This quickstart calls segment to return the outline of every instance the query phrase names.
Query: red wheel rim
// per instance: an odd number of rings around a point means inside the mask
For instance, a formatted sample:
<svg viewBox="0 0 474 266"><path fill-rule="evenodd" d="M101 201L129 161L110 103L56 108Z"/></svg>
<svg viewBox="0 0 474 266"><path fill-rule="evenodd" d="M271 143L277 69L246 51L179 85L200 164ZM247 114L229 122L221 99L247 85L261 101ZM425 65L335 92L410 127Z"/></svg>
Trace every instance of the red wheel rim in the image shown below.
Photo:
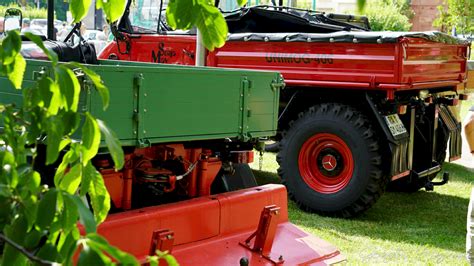
<svg viewBox="0 0 474 266"><path fill-rule="evenodd" d="M324 133L318 133L311 137L303 144L299 153L298 162L299 170L304 182L314 190L321 193L328 194L335 193L343 189L351 180L354 168L354 164L351 150L343 140L334 134Z"/></svg>

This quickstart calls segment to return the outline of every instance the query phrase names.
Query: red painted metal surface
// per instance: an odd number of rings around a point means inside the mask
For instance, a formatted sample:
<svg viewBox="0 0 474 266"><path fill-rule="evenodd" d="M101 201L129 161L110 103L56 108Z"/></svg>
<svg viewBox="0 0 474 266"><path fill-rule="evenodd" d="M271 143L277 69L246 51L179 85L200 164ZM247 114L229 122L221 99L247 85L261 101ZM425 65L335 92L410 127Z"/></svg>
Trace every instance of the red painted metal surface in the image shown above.
<svg viewBox="0 0 474 266"><path fill-rule="evenodd" d="M286 189L281 185L266 185L259 187L188 200L181 202L146 208L109 215L106 221L99 226L98 231L101 235L105 236L110 243L134 255L142 262L160 245L168 249L172 249L172 253L182 265L238 265L241 258L246 257L250 261L250 265L273 265L270 261L264 258L258 253L238 244L244 241L257 230L261 216L261 212L266 206L275 205L279 207L278 214L271 221L275 228L273 243L270 249L270 253L282 258L287 265L308 264L324 264L338 262L345 259L336 248L324 241L305 232L288 222L287 197ZM269 239L262 235L263 242L268 244L261 246L268 248ZM165 236L172 234L172 248L169 247L171 241Z"/></svg>
<svg viewBox="0 0 474 266"><path fill-rule="evenodd" d="M298 159L298 164L300 173L305 183L317 192L329 194L335 193L343 189L351 180L354 168L354 162L351 150L342 139L333 134L327 133L318 133L305 141L301 148Z"/></svg>
<svg viewBox="0 0 474 266"><path fill-rule="evenodd" d="M299 86L356 89L368 89L392 91L442 87L454 87L459 84L465 82L467 75L467 67L466 63L467 45L455 45L433 42L419 38L402 38L396 43L387 43L377 44L282 42L257 42L229 41L221 48L209 53L207 57L207 65L211 66L231 68L242 68L280 71L289 86ZM119 55L120 60L125 60L190 65L194 64L195 42L195 37L187 35L143 35L138 38L131 39L131 49L129 55ZM118 54L116 44L112 43L104 50L100 57L105 58L112 53Z"/></svg>
<svg viewBox="0 0 474 266"><path fill-rule="evenodd" d="M182 144L171 144L169 145L159 145L147 148L136 149L125 156L125 168L121 171L115 171L110 163L100 159L96 164L104 178L105 183L115 207L119 209L128 210L132 208L132 184L157 183L163 184L168 186L163 191L167 193L175 190L178 179L176 174L167 169L153 167L153 160L162 161L175 158L181 158L189 163L184 167L191 167L191 163L196 165L189 174L186 194L188 197L205 196L210 195L211 185L221 168L222 162L216 157L212 157L212 151L204 150L201 148L187 148L186 150ZM248 159L253 157L253 151L242 151L238 153ZM243 159L236 155L235 162L239 162Z"/></svg>

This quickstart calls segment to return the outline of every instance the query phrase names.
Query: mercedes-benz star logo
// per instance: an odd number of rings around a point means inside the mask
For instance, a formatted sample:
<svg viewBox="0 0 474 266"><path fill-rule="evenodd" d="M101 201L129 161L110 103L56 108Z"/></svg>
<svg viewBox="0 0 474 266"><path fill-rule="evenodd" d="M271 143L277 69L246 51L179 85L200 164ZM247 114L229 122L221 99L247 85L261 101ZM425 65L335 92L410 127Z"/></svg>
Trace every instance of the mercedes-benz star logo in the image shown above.
<svg viewBox="0 0 474 266"><path fill-rule="evenodd" d="M336 168L337 164L336 158L333 155L329 154L327 155L325 155L322 160L322 165L324 169L328 171L332 171Z"/></svg>

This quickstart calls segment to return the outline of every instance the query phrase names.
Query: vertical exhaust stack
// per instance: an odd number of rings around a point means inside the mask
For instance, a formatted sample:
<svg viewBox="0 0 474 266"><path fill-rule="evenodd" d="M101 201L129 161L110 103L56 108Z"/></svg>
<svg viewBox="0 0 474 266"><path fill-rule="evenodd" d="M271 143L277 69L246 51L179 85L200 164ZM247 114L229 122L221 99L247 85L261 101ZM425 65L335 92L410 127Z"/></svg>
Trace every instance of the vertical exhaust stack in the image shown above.
<svg viewBox="0 0 474 266"><path fill-rule="evenodd" d="M50 40L56 40L56 37L54 33L54 0L48 0L47 5L48 9L47 14L47 38Z"/></svg>

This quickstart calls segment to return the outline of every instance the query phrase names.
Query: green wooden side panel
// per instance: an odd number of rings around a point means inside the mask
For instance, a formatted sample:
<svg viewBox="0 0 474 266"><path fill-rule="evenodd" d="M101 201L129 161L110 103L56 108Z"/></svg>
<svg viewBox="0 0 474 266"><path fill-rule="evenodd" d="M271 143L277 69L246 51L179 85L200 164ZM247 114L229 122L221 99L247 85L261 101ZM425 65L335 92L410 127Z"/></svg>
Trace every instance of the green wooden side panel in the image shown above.
<svg viewBox="0 0 474 266"><path fill-rule="evenodd" d="M279 89L272 85L281 84L278 73L257 71L195 67L189 67L117 61L100 61L98 65L87 65L101 76L110 91L110 104L107 110L103 110L100 96L89 82L84 82L80 103L80 110L90 112L107 123L115 132L124 145L134 145L145 146L155 143L232 138L246 141L251 138L271 136L276 134L279 94ZM14 102L21 105L21 92L12 88L7 79L2 77L0 81L0 103ZM25 77L27 86L32 86L40 71L48 72L48 62L29 60Z"/></svg>

